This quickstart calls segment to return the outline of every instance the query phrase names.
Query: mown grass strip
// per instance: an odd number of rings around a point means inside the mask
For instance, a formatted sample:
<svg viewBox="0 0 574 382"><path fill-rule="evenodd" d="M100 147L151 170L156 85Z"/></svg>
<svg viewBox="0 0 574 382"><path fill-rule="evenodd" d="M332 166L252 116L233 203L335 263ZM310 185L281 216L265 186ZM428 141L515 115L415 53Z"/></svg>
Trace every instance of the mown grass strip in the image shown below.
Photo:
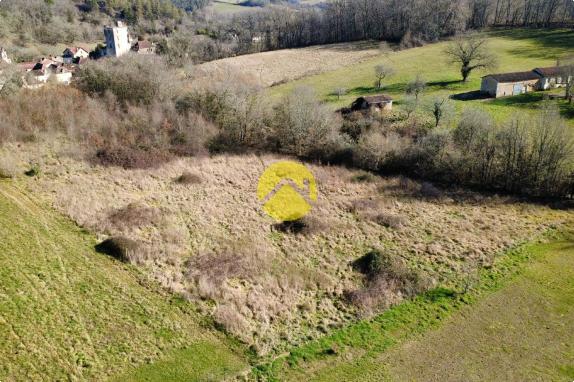
<svg viewBox="0 0 574 382"><path fill-rule="evenodd" d="M256 366L252 371L255 378L272 381L293 379L297 376L308 376L306 371L312 368L316 370L324 366L340 362L342 356L347 355L346 360L355 359L354 354L359 354L358 359L372 358L394 346L440 325L447 318L464 306L471 305L487 294L493 293L509 282L531 261L545 253L543 241L556 240L572 235L567 231L558 231L551 229L534 242L521 244L501 254L493 267L481 271L479 285L464 295L447 288L438 288L391 308L382 314L368 321L362 321L337 331L323 338L292 350L287 356Z"/></svg>

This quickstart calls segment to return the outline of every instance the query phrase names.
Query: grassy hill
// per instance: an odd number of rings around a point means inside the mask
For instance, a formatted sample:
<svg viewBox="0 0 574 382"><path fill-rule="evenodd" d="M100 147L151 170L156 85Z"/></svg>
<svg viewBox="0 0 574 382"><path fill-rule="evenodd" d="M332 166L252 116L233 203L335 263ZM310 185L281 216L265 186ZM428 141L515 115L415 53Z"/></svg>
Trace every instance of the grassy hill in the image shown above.
<svg viewBox="0 0 574 382"><path fill-rule="evenodd" d="M49 380L101 380L119 373L129 373L131 367L148 363L158 359L186 359L169 368L171 375L177 374L187 380L220 379L224 376L235 374L246 367L245 361L228 348L225 341L207 329L201 327L190 305L164 293L133 267L123 265L94 251L95 238L60 216L10 182L0 182L0 298L0 380L41 380L49 376ZM131 380L153 380L153 373L143 378L137 372Z"/></svg>
<svg viewBox="0 0 574 382"><path fill-rule="evenodd" d="M393 308L373 320L348 327L321 340L294 350L290 355L260 369L265 375L278 380L345 381L474 381L495 380L516 381L539 380L571 380L574 376L574 353L570 344L574 339L574 271L574 235L571 224L569 230L561 234L552 233L545 241L519 247L505 254L493 268L486 270L481 274L479 287L463 298L447 290L439 290Z"/></svg>
<svg viewBox="0 0 574 382"><path fill-rule="evenodd" d="M425 96L446 96L480 89L481 76L487 74L483 72L473 72L468 82L460 82L459 68L447 64L442 51L449 42L442 42L408 50L383 52L376 57L332 71L308 77L271 88L269 92L273 97L279 97L288 93L298 86L310 86L317 92L318 96L336 108L349 105L357 96L382 92L393 96L399 109L405 97L405 85L419 75L428 82L428 87ZM553 30L549 31L531 30L502 30L488 33L490 50L498 57L499 65L495 72L509 72L530 70L537 67L552 66L556 64L556 60L574 49L574 30ZM481 107L490 112L498 119L503 119L515 112L527 112L535 108L543 98L543 93L539 92L521 96L494 100L456 101L458 111L467 106ZM379 64L385 64L393 67L396 73L384 81L384 88L380 90L374 87L374 67ZM562 114L574 124L574 107L561 103ZM339 98L332 93L338 88L347 88L347 94Z"/></svg>

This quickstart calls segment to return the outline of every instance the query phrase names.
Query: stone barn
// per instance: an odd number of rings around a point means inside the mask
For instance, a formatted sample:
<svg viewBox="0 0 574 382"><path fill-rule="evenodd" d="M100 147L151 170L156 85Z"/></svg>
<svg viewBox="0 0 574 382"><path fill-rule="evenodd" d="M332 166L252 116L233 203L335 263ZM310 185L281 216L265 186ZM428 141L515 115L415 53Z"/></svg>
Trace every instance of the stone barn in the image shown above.
<svg viewBox="0 0 574 382"><path fill-rule="evenodd" d="M393 101L391 97L387 95L374 95L370 96L365 96L357 98L351 105L351 111L377 111L379 112L384 111L388 111L392 110L392 105Z"/></svg>
<svg viewBox="0 0 574 382"><path fill-rule="evenodd" d="M574 72L574 68L566 66L554 66L556 67L537 68L533 70L542 77L540 84L540 90L546 90L558 87L562 87L566 86Z"/></svg>
<svg viewBox="0 0 574 382"><path fill-rule="evenodd" d="M481 92L496 98L507 96L517 95L534 91L540 88L541 75L534 71L528 71L526 72L519 72L496 74L487 75L482 78Z"/></svg>

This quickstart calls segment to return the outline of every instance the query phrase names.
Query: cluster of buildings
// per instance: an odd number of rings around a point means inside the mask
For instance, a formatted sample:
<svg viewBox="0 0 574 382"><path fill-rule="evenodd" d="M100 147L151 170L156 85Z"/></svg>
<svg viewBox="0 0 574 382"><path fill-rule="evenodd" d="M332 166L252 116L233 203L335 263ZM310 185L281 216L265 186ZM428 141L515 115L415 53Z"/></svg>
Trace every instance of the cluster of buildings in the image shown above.
<svg viewBox="0 0 574 382"><path fill-rule="evenodd" d="M534 91L540 91L563 87L567 86L573 79L574 75L574 66L555 66L551 67L536 68L530 71L494 74L490 74L482 77L481 93L495 98L518 95ZM341 110L344 113L359 111L383 112L392 110L393 102L392 98L387 95L379 94L359 97L352 103L350 108L345 108Z"/></svg>
<svg viewBox="0 0 574 382"><path fill-rule="evenodd" d="M61 56L55 56L43 57L36 61L19 63L18 66L25 74L23 78L25 87L30 88L38 88L51 81L67 85L71 83L73 75L77 68L87 62L91 57L98 58L102 56L107 57L120 57L130 52L134 52L138 54L155 54L155 45L149 41L135 41L130 37L127 26L123 22L118 22L116 26L104 26L105 48L102 54L90 54L89 49L82 47L69 47L64 50ZM0 47L0 61L7 63L11 63L6 51Z"/></svg>
<svg viewBox="0 0 574 382"><path fill-rule="evenodd" d="M482 77L481 92L495 98L507 96L512 96L540 90L546 90L566 86L574 75L574 68L567 66L557 66L553 67L537 68L530 71L494 74L490 74Z"/></svg>

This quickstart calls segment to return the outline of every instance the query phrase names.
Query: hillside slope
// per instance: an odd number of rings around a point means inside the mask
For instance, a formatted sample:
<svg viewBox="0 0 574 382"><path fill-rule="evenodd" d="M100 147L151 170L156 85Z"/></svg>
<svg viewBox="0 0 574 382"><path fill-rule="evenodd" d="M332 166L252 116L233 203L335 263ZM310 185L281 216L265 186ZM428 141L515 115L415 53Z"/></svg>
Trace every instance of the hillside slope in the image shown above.
<svg viewBox="0 0 574 382"><path fill-rule="evenodd" d="M462 82L458 66L448 64L444 52L448 42L440 42L416 48L397 51L380 52L377 56L344 67L299 79L269 89L269 94L277 99L301 86L312 87L319 97L329 103L334 108L349 106L351 102L359 96L368 94L383 93L390 95L395 101L396 110L402 110L406 97L405 93L406 85L419 76L428 83L422 98L444 97L479 90L482 76L488 73L484 71L473 71L467 82ZM557 59L571 54L574 48L574 32L570 30L502 30L486 33L489 49L498 59L498 67L488 72L495 73L526 71L539 67L552 66L556 64ZM547 92L536 92L521 96L487 100L479 99L454 102L459 111L469 106L486 110L499 120L503 120L515 113L531 112L540 106ZM375 67L380 64L394 68L394 74L384 80L383 89L377 89L374 84L375 80ZM574 108L561 100L558 104L564 117L568 119L570 124L574 126ZM346 89L346 93L339 97L335 94L335 89ZM422 104L417 113L421 114L428 113ZM252 55L251 60L255 66L257 55ZM272 70L278 71L280 66L275 66ZM264 57L260 56L259 60L263 63ZM564 94L561 89L558 94ZM263 71L262 76L267 76ZM283 65L289 65L286 61Z"/></svg>
<svg viewBox="0 0 574 382"><path fill-rule="evenodd" d="M379 360L388 365L389 375L392 380L407 381L423 380L450 381L460 380L473 381L500 380L512 381L545 380L574 380L574 282L574 258L573 237L536 247L537 252L544 257L529 267L515 281L499 292L487 297L473 308L463 310L439 330L429 333L418 340L408 343ZM380 364L369 370L370 380L382 380Z"/></svg>
<svg viewBox="0 0 574 382"><path fill-rule="evenodd" d="M462 297L443 289L395 307L373 320L349 327L321 340L292 351L287 358L261 369L266 375L281 376L281 380L348 381L545 381L573 380L574 376L574 355L571 344L574 339L574 308L573 299L574 275L573 236L571 222L562 234L548 233L543 240L516 248L502 256L495 266L481 273L480 283L466 295Z"/></svg>
<svg viewBox="0 0 574 382"><path fill-rule="evenodd" d="M189 305L162 293L131 266L125 266L94 251L95 238L32 198L15 185L2 181L0 185L0 296L0 380L41 380L48 374L51 380L102 380L107 376L128 371L130 365L144 364L169 355L172 349L192 347L193 351L186 357L185 372L186 380L220 379L225 375L234 374L245 367L243 361L229 350L215 335L200 327Z"/></svg>

